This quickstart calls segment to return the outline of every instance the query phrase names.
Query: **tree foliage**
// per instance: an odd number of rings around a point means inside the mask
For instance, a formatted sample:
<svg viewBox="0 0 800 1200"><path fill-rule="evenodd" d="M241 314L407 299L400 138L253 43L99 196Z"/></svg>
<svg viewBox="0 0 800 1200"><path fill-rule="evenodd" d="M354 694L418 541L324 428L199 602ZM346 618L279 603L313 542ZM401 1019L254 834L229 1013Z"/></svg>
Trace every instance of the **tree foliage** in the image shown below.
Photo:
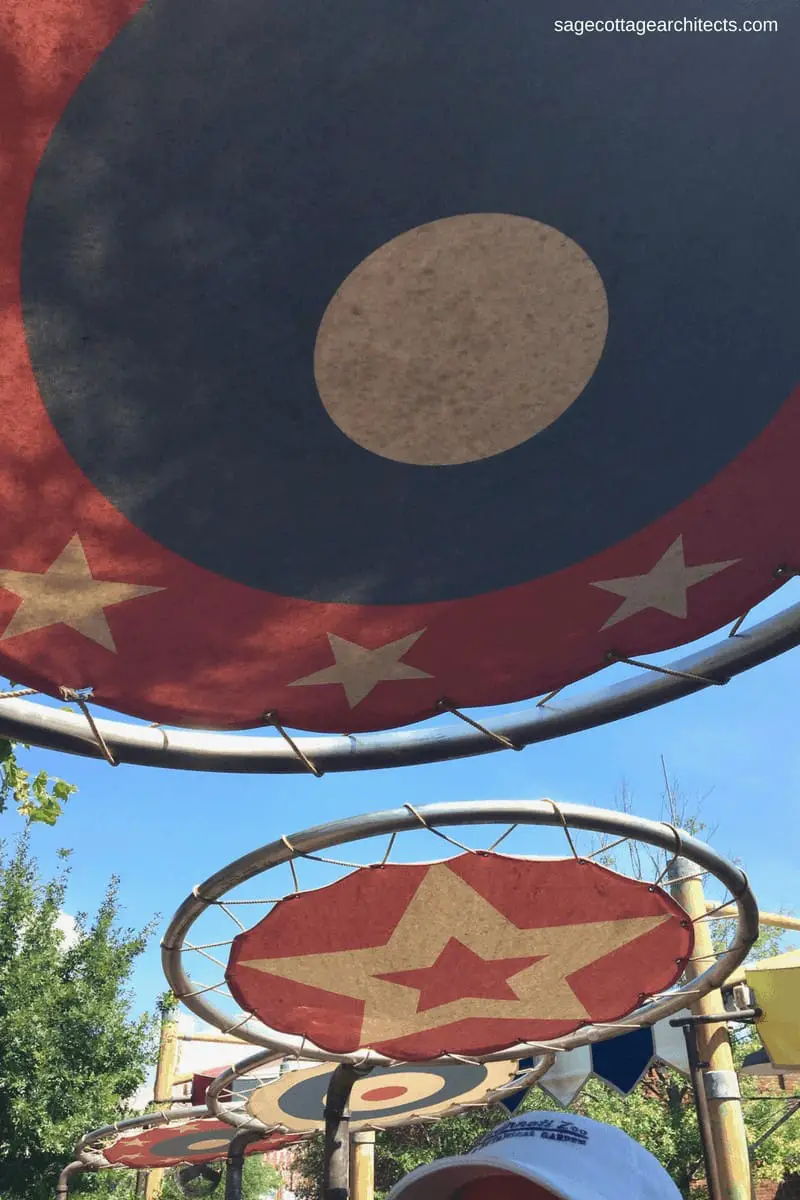
<svg viewBox="0 0 800 1200"><path fill-rule="evenodd" d="M135 1200L136 1172L131 1170L116 1169L82 1177L70 1190L76 1193L86 1193L111 1200ZM260 1200L278 1191L282 1184L280 1172L260 1155L252 1155L245 1160L242 1183L242 1200ZM160 1200L186 1200L178 1187L173 1170L165 1174ZM221 1170L221 1180L214 1191L208 1194L207 1200L224 1200L225 1186L225 1170L223 1162L212 1164Z"/></svg>
<svg viewBox="0 0 800 1200"><path fill-rule="evenodd" d="M127 987L135 960L143 951L151 929L135 930L119 927L118 880L112 877L95 918L77 914L75 939L68 944L58 926L69 876L68 852L61 852L63 867L56 877L44 882L30 853L28 836L22 836L12 854L0 847L0 1186L2 1200L50 1200L60 1168L68 1161L75 1143L87 1131L117 1118L122 1103L143 1081L155 1047L153 1022L148 1017L133 1018Z"/></svg>
<svg viewBox="0 0 800 1200"><path fill-rule="evenodd" d="M53 826L62 812L63 805L76 790L76 786L57 778L50 777L46 771L41 770L31 777L31 773L20 766L17 756L17 747L9 740L0 738L0 814L6 809L9 802L15 803L18 811L29 822L38 822Z"/></svg>

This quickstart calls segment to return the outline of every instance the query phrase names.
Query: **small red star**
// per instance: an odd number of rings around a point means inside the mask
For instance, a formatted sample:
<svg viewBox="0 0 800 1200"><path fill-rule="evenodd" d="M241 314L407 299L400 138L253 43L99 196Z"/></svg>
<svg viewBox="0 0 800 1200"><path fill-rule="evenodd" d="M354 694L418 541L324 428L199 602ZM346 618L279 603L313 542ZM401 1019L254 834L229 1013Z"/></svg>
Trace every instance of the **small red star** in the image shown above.
<svg viewBox="0 0 800 1200"><path fill-rule="evenodd" d="M456 939L450 938L431 967L379 974L375 978L415 989L420 993L416 1011L420 1012L464 998L498 999L515 1001L520 999L507 982L508 978L541 960L544 955L486 960Z"/></svg>

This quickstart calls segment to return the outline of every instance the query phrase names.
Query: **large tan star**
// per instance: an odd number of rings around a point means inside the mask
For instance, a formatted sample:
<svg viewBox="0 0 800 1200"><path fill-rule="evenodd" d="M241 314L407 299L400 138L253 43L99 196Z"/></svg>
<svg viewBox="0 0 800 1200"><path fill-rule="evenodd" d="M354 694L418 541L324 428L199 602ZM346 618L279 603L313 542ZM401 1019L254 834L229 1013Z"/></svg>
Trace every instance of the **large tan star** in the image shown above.
<svg viewBox="0 0 800 1200"><path fill-rule="evenodd" d="M138 1165L149 1161L152 1149L152 1139L147 1137L149 1130L139 1131L134 1137L122 1137L110 1148L115 1152L113 1161L121 1156L132 1165Z"/></svg>
<svg viewBox="0 0 800 1200"><path fill-rule="evenodd" d="M685 561L682 535L679 535L649 572L640 575L593 582L593 586L623 597L623 602L600 628L606 629L644 610L652 608L684 620L688 614L687 592L689 588L717 574L740 560L730 560L687 566Z"/></svg>
<svg viewBox="0 0 800 1200"><path fill-rule="evenodd" d="M364 1046L414 1034L467 1019L586 1020L591 1017L568 982L568 976L670 920L666 915L527 929L518 928L444 864L432 865L386 944L372 948L243 961L238 965L365 1002L361 1039ZM517 999L462 998L418 1013L419 989L377 977L432 965L452 938L487 960L541 956L541 960L508 978Z"/></svg>
<svg viewBox="0 0 800 1200"><path fill-rule="evenodd" d="M0 586L23 600L0 638L4 640L60 623L69 627L113 653L118 652L105 614L105 608L139 597L163 590L164 588L96 579L91 572L80 537L77 532L51 565L42 573L26 572L6 569L0 571Z"/></svg>
<svg viewBox="0 0 800 1200"><path fill-rule="evenodd" d="M353 709L381 682L413 679L432 678L427 672L400 661L425 631L424 629L372 650L334 634L328 633L328 639L336 664L292 682L288 686L309 686L323 684L341 684L344 689L349 707Z"/></svg>

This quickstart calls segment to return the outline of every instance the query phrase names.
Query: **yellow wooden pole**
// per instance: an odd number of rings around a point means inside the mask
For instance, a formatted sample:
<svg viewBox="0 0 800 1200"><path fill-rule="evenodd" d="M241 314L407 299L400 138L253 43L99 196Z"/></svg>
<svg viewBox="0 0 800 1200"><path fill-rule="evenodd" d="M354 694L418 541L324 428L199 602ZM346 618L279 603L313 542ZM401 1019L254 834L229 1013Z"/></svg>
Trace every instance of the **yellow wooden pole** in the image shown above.
<svg viewBox="0 0 800 1200"><path fill-rule="evenodd" d="M231 1044L246 1047L252 1047L252 1043L225 1034L187 1033L187 1034L177 1034L179 1040L193 1042L203 1042Z"/></svg>
<svg viewBox="0 0 800 1200"><path fill-rule="evenodd" d="M351 1166L351 1187L350 1200L374 1200L374 1170L375 1148L375 1131L355 1131L351 1136L352 1155Z"/></svg>
<svg viewBox="0 0 800 1200"><path fill-rule="evenodd" d="M707 1102L708 1121L720 1192L719 1200L751 1200L751 1181L747 1143L738 1080L734 1067L727 1023L694 1025L701 1070L700 1074ZM670 866L671 892L694 922L695 944L692 958L686 967L686 977L690 980L701 974L715 959L702 883L694 864L679 856ZM697 1016L724 1012L721 992L714 990L698 1000L691 1010Z"/></svg>
<svg viewBox="0 0 800 1200"><path fill-rule="evenodd" d="M765 912L759 912L759 924L765 926L770 926L795 931L800 931L800 918L780 914ZM738 914L737 906L733 905L720 908L713 902L709 901L706 905L707 912L715 911L715 918L736 918Z"/></svg>
<svg viewBox="0 0 800 1200"><path fill-rule="evenodd" d="M154 1091L154 1096L163 1102L166 1098L171 1097L178 1057L178 1024L170 1014L165 1013L162 1019L159 1050ZM159 1200L163 1184L164 1170L156 1168L149 1171L145 1188L145 1200Z"/></svg>

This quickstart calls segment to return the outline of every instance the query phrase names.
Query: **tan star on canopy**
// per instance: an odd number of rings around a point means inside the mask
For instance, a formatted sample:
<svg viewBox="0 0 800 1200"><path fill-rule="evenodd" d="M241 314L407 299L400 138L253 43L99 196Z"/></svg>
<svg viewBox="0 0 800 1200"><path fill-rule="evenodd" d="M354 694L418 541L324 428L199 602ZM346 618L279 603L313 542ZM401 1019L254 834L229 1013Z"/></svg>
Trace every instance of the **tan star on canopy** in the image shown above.
<svg viewBox="0 0 800 1200"><path fill-rule="evenodd" d="M113 653L117 650L105 613L107 607L163 590L158 587L97 579L92 573L80 538L77 532L51 565L43 572L28 572L6 569L0 571L0 586L22 599L0 639L5 640L58 624L65 625Z"/></svg>
<svg viewBox="0 0 800 1200"><path fill-rule="evenodd" d="M380 682L432 678L427 672L401 661L404 656L424 633L423 629L387 644L373 649L359 645L335 634L329 633L328 640L335 660L335 664L292 682L289 686L296 687L335 683L343 686L349 707L354 709Z"/></svg>
<svg viewBox="0 0 800 1200"><path fill-rule="evenodd" d="M133 1166L152 1166L154 1161L183 1161L208 1155L221 1158L226 1155L232 1136L230 1129L220 1128L219 1122L200 1119L199 1120L149 1128L137 1132L135 1136L123 1136L106 1150L106 1156L110 1162ZM181 1138L189 1139L182 1153L173 1149L169 1152L163 1148Z"/></svg>
<svg viewBox="0 0 800 1200"><path fill-rule="evenodd" d="M288 957L241 960L237 965L365 1002L360 1042L366 1046L471 1019L590 1020L591 1016L571 986L568 977L671 919L661 915L524 929L518 927L443 863L431 866L387 942L381 946ZM515 999L498 999L470 996L467 992L458 998L419 1012L420 988L388 980L384 976L433 966L453 938L484 960L535 958L539 960L509 976L508 982Z"/></svg>
<svg viewBox="0 0 800 1200"><path fill-rule="evenodd" d="M138 1132L135 1136L124 1136L107 1149L106 1156L111 1162L121 1162L124 1158L124 1164L134 1166L147 1164L151 1161L152 1141L152 1130L146 1129Z"/></svg>
<svg viewBox="0 0 800 1200"><path fill-rule="evenodd" d="M688 615L688 589L735 564L739 559L713 562L687 566L684 553L683 538L680 534L652 568L643 574L593 582L593 586L623 597L623 601L600 628L605 629L648 609L653 609L684 620Z"/></svg>

